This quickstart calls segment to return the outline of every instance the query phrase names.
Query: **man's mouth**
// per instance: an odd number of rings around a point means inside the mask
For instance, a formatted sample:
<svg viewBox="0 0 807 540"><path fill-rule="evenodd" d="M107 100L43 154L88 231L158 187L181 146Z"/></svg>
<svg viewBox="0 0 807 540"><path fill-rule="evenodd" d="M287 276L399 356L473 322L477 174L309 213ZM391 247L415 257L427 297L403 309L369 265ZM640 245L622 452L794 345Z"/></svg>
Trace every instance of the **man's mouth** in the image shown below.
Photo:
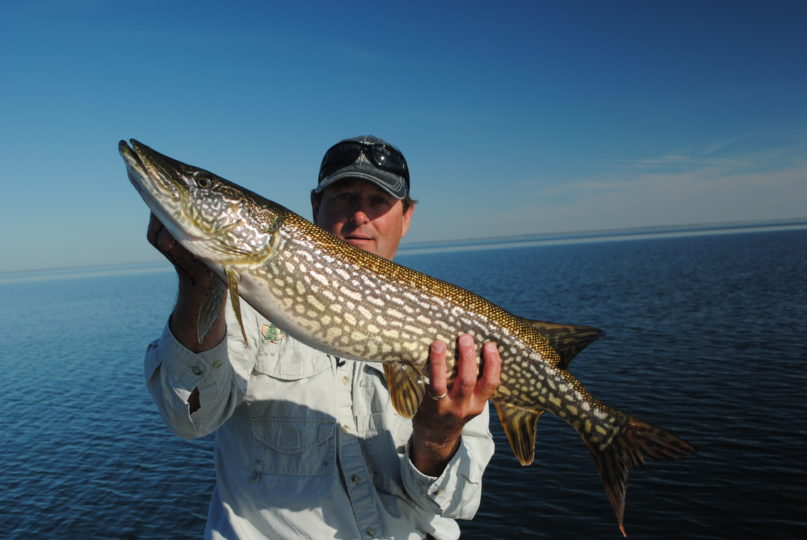
<svg viewBox="0 0 807 540"><path fill-rule="evenodd" d="M357 235L353 234L355 235L351 235L343 236L344 240L352 244L361 244L372 241L372 237L361 235Z"/></svg>

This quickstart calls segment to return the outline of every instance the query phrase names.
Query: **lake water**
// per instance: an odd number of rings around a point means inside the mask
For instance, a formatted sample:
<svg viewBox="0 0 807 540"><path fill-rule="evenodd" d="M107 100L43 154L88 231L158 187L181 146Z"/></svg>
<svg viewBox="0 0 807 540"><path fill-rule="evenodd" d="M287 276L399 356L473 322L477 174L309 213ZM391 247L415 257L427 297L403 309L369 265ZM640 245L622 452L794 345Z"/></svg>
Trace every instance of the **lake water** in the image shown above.
<svg viewBox="0 0 807 540"><path fill-rule="evenodd" d="M807 404L807 230L798 230L402 255L398 261L473 290L517 314L530 318L594 325L608 332L574 361L570 369L603 401L681 435L698 448L698 453L677 462L652 462L631 472L624 520L630 538L670 539L807 538ZM0 434L0 534L5 538L200 538L214 479L211 438L188 442L169 434L143 384L142 363L146 344L159 335L174 300L175 276L164 267L137 266L81 272L0 275ZM535 464L523 469L511 454L496 419L492 423L498 450L484 478L484 497L476 520L461 523L464 538L620 538L616 523L589 453L571 428L546 414L539 427Z"/></svg>

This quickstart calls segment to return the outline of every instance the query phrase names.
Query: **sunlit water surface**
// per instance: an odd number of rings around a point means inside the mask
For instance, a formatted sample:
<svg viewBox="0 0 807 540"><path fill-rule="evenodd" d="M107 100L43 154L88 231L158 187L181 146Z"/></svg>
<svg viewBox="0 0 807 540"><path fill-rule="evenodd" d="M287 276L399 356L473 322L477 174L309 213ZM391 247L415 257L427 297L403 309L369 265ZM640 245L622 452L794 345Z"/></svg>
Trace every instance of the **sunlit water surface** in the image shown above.
<svg viewBox="0 0 807 540"><path fill-rule="evenodd" d="M698 454L673 463L650 462L630 475L625 523L631 538L806 538L807 464L807 407L803 394L807 383L807 230L403 255L398 261L465 287L524 317L599 326L608 332L574 361L571 370L595 395L610 404L681 435L698 448ZM201 536L214 476L211 437L187 443L169 433L143 385L142 361L146 344L159 334L173 302L176 278L163 266L157 271L148 268L102 269L90 273L58 272L33 280L11 275L0 280L0 404L0 535L7 538L185 538ZM465 538L619 538L615 521L589 453L572 429L547 414L540 422L535 465L523 469L511 455L497 420L491 422L498 450L484 477L484 497L476 519L460 523Z"/></svg>

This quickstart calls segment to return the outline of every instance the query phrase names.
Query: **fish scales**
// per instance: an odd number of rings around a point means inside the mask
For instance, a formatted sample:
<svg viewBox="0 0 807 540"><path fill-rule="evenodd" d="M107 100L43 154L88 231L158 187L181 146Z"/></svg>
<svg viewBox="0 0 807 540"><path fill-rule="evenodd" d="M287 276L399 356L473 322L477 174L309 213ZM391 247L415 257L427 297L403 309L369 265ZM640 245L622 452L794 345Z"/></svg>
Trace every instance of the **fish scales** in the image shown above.
<svg viewBox="0 0 807 540"><path fill-rule="evenodd" d="M388 362L408 362L424 373L430 343L436 338L450 343L452 337L467 332L478 341L498 340L502 362L501 382L494 399L505 396L515 406L529 408L535 405L566 420L574 415L573 427L585 433L591 442L602 448L608 445L624 423L625 415L611 410L593 396L567 371L553 367L558 355L543 337L510 313L466 290L379 258L369 268L360 257L353 259L345 254L353 254L328 235L315 242L308 240L320 236L320 229L292 214L282 220L277 257L268 264L258 267L252 274L267 285L273 296L265 305L283 305L286 314L263 311L272 321L286 317L284 330L294 336L317 341L317 347L340 357ZM450 349L447 354L448 368L453 368L455 357ZM525 356L535 358L535 362L521 362Z"/></svg>
<svg viewBox="0 0 807 540"><path fill-rule="evenodd" d="M285 208L205 170L176 161L132 140L131 148L122 140L118 148L126 163L129 179L152 211L179 242L221 276L227 286L240 325L239 296L277 326L304 343L340 357L384 363L393 405L405 416L414 415L423 396L428 347L435 338L451 343L461 333L470 333L477 342L496 341L502 361L500 384L492 399L514 454L524 466L533 461L538 418L545 412L554 413L578 431L593 456L622 533L628 468L644 463L644 458L674 459L695 451L691 445L675 436L599 401L567 370L572 357L603 333L593 327L566 325L523 319L464 289L355 248ZM200 328L209 328L217 309L200 312ZM450 347L446 358L452 370L456 361Z"/></svg>
<svg viewBox="0 0 807 540"><path fill-rule="evenodd" d="M408 362L424 372L430 343L436 338L448 342L461 333L469 333L478 341L497 340L503 362L500 386L494 398L506 396L513 405L529 408L535 405L564 419L574 416L579 426L587 426L590 439L599 445L607 445L624 422L625 416L597 400L567 371L552 366L558 355L543 337L510 313L464 289L378 258L370 266L345 255L346 250L329 236L318 242L300 241L318 235L320 230L307 221L292 216L283 219L277 258L254 274L264 281L274 296L268 304L282 304L290 313L285 331L319 341L321 347L338 356L353 359L372 359L383 362ZM451 369L456 361L450 348L446 358ZM276 279L282 279L284 287L272 285ZM534 358L534 362L519 361L525 357ZM314 262L327 261L330 266Z"/></svg>

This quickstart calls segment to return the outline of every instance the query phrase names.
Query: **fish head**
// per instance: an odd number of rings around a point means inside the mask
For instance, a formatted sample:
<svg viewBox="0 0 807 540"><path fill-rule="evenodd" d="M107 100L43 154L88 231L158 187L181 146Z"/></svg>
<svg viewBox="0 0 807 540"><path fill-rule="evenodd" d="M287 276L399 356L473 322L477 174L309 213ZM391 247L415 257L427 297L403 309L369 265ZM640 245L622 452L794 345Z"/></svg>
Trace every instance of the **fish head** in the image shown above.
<svg viewBox="0 0 807 540"><path fill-rule="evenodd" d="M133 139L130 146L124 141L119 142L119 151L126 164L129 179L151 210L176 240L192 253L212 266L257 263L268 255L276 240L277 227L285 209L211 172L170 158Z"/></svg>

